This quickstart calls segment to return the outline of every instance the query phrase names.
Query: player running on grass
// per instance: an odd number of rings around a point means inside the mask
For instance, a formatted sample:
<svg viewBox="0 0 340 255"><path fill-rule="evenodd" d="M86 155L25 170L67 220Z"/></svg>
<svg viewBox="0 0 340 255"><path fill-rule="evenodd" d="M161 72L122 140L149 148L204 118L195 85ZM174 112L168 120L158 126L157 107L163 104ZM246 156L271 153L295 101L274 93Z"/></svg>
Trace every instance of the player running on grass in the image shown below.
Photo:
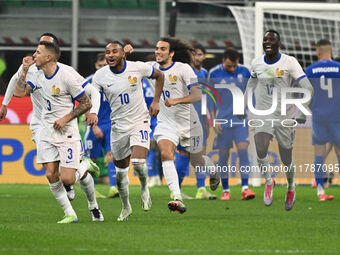
<svg viewBox="0 0 340 255"><path fill-rule="evenodd" d="M112 154L116 168L117 176L116 174L117 185L123 208L120 215L117 220L120 221L127 220L132 211L129 199L129 193L128 186L129 182L128 175L130 159L141 183L141 199L143 210L148 211L151 207L151 200L147 183L148 171L146 161L150 143L150 116L148 112L143 94L142 81L143 77L155 78L156 82L155 95L154 100L150 107L150 112L155 117L159 111L159 99L162 92L164 77L160 71L145 63L139 62L126 61L123 46L120 42L114 41L106 46L105 51L105 55L108 65L96 72L92 79L92 83L99 91L103 91L111 107L111 146Z"/></svg>
<svg viewBox="0 0 340 255"><path fill-rule="evenodd" d="M210 158L202 154L202 142L203 134L201 125L196 112L192 104L201 100L201 93L198 87L197 77L190 65L193 48L190 45L176 38L164 37L157 42L155 53L157 63L149 63L160 69L164 75L164 86L161 99L160 108L160 112L157 118L158 120L154 135L161 153L162 161L163 173L170 190L174 196L174 200L169 202L168 206L171 211L176 211L180 213L184 213L186 208L183 202L179 185L177 172L174 162L174 153L178 144L186 148L190 153L190 160L192 165L198 168L205 167L206 171L211 171L210 182L211 189L214 190L218 187L219 181L218 174Z"/></svg>
<svg viewBox="0 0 340 255"><path fill-rule="evenodd" d="M251 76L247 85L247 90L255 88L255 101L257 110L267 110L272 107L273 95L277 95L278 101L278 106L272 114L268 115L255 115L253 119L260 119L264 124L259 126L260 121L255 126L255 141L258 163L264 175L265 181L264 204L269 207L273 201L273 191L274 183L269 170L268 149L271 140L275 136L278 142L281 161L287 169L286 174L288 185L285 201L285 210L291 210L295 202L295 183L294 181L295 167L292 157L292 152L295 134L294 119L288 128L280 124L283 119L293 119L294 117L294 110L293 105L287 105L287 115L281 115L281 89L291 87L293 80L297 81L300 86L308 90L312 96L313 88L298 62L294 57L284 54L279 51L281 45L280 36L278 32L274 30L269 30L265 32L263 39L263 45L264 55L253 60L251 68ZM305 121L306 116L300 111L297 119L299 123ZM278 119L274 122L266 121L268 119ZM303 105L308 107L308 102Z"/></svg>
<svg viewBox="0 0 340 255"><path fill-rule="evenodd" d="M26 82L26 77L31 77L35 75L39 72L39 68L33 63L30 67L29 64L24 69L22 64L17 72L13 75L9 83L0 111L0 120L2 120L6 117L7 111L7 107L15 91L17 92L16 96L21 97L26 95L25 91L20 91L16 90L17 83L22 86L24 86ZM37 146L39 142L39 138L40 131L42 127L41 123L41 119L43 107L43 103L41 101L41 97L40 90L34 90L30 95L32 102L33 108L33 112L30 124L30 128L32 132L32 139ZM85 173L88 171L95 175L95 176L99 174L99 169L92 161L85 157L83 159L78 170L80 174L81 178L85 177ZM97 101L96 96L98 97L97 91L89 86L85 86L86 93L90 94L93 101L94 102L89 114L87 116L89 123L93 123L97 117L96 116L96 112L98 111L98 107L95 102ZM58 40L54 34L50 33L45 33L40 37L40 41L46 41L54 43L58 46ZM69 199L73 200L75 196L73 185L69 186L64 184ZM30 64L32 61L32 57L27 57L26 59ZM22 78L19 80L20 76Z"/></svg>
<svg viewBox="0 0 340 255"><path fill-rule="evenodd" d="M91 212L93 221L103 221L104 219L96 200L94 192L94 183L91 175L86 173L82 175L77 171L81 158L82 147L76 118L90 109L92 105L83 88L88 82L71 67L56 62L60 55L59 46L51 42L41 41L38 46L36 51L33 56L37 67L42 70L31 77L27 77L24 72L21 73L16 89L26 89L29 93L39 89L43 101L42 118L41 117L42 127L39 133L39 141L37 145L37 163L42 163L53 194L63 209L65 214L65 218L57 223L69 223L78 222L78 218L69 201L65 190L62 184L73 185L76 181L80 181L80 185L84 192L88 200L88 205ZM74 108L73 98L79 102L78 106ZM94 118L89 121L94 124L97 122L96 117L96 113ZM25 78L30 87L25 87ZM23 69L28 70L27 61ZM59 165L60 167L60 180L59 177Z"/></svg>
<svg viewBox="0 0 340 255"><path fill-rule="evenodd" d="M116 172L112 157L110 140L111 124L110 116L111 112L110 106L102 91L100 93L100 106L98 114L98 124L96 125L86 127L85 140L85 145L86 151L89 155L92 160L97 163L97 158L103 157L103 151L104 151L108 164L107 170L108 172L106 176L104 172L99 178L99 181L102 183L111 185L108 194L108 198L113 198L119 196L118 190L116 186ZM105 53L99 53L96 60L95 65L96 71L103 67L106 66ZM93 74L86 78L91 84L92 80L94 74ZM97 195L103 196L96 191Z"/></svg>

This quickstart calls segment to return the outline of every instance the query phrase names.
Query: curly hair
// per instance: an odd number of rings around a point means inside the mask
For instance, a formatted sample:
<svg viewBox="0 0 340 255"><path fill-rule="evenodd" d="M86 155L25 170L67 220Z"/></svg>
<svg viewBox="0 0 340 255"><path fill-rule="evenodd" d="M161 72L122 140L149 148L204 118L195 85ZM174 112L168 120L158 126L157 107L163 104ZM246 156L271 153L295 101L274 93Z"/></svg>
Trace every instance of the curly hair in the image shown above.
<svg viewBox="0 0 340 255"><path fill-rule="evenodd" d="M169 43L170 47L170 52L174 51L174 55L172 59L175 62L179 62L186 63L190 65L192 60L192 53L194 52L194 48L188 43L178 38L172 37L163 37L159 40L162 41Z"/></svg>

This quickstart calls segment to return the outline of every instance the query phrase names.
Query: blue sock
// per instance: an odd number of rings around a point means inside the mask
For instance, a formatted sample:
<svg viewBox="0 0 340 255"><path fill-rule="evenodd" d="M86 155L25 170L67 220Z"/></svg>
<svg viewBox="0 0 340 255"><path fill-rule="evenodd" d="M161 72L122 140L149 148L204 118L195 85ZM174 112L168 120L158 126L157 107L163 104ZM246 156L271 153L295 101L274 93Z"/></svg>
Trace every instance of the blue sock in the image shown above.
<svg viewBox="0 0 340 255"><path fill-rule="evenodd" d="M197 185L197 189L204 187L205 187L205 182L206 174L203 172L196 171L196 177Z"/></svg>
<svg viewBox="0 0 340 255"><path fill-rule="evenodd" d="M159 175L158 174L158 168L156 172L154 161L155 163L156 154L156 150L149 150L149 152L147 158L148 175L149 176L151 177Z"/></svg>
<svg viewBox="0 0 340 255"><path fill-rule="evenodd" d="M220 174L221 176L223 190L225 190L229 189L228 171L228 162L229 154L226 154L219 152L219 159L218 163L221 168L222 169Z"/></svg>
<svg viewBox="0 0 340 255"><path fill-rule="evenodd" d="M176 168L178 174L179 182L180 187L186 174L189 170L189 157L185 155L182 155L178 153L175 153L176 158L175 162Z"/></svg>
<svg viewBox="0 0 340 255"><path fill-rule="evenodd" d="M113 162L108 162L108 174L110 183L110 187L115 186L116 186L116 171L115 166Z"/></svg>
<svg viewBox="0 0 340 255"><path fill-rule="evenodd" d="M322 169L322 165L324 164L324 158L320 156L316 156L314 157L315 175L316 182L317 188L319 184L320 185L323 187L324 187L324 173ZM320 168L318 164L321 164L321 166Z"/></svg>
<svg viewBox="0 0 340 255"><path fill-rule="evenodd" d="M248 152L245 148L244 150L240 150L238 153L239 159L240 170L241 180L242 183L240 184L243 186L248 186L248 182L249 174L247 171L248 166L249 168L249 163Z"/></svg>

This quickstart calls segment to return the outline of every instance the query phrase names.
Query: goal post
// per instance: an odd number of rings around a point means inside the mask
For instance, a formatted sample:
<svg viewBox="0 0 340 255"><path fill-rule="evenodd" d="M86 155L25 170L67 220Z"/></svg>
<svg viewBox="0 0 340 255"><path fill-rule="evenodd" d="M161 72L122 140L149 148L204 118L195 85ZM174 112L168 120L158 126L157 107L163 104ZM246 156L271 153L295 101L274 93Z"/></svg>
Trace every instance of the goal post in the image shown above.
<svg viewBox="0 0 340 255"><path fill-rule="evenodd" d="M283 2L256 2L255 7L228 6L236 21L240 35L243 57L243 64L249 68L253 59L262 55L263 51L262 43L265 30L274 29L280 33L282 46L280 51L296 58L304 69L311 64L317 62L317 58L315 48L317 41L321 39L328 39L332 44L334 58L340 56L340 4L332 3L305 3ZM293 153L293 157L296 165L301 166L305 164L313 164L314 152L311 139L312 135L311 124L310 119L307 124L302 126L298 126ZM269 153L271 163L278 164L279 156L277 149L277 143L275 142L270 144ZM309 173L308 174L297 176L296 182L300 184L305 183L310 183L314 178L313 174ZM256 164L256 153L254 148L248 151L253 165ZM338 163L334 153L330 153L326 161L331 164ZM282 174L280 178L277 179L277 183L285 183L285 178Z"/></svg>
<svg viewBox="0 0 340 255"><path fill-rule="evenodd" d="M249 68L253 58L260 56L263 51L262 46L263 34L266 29L276 29L281 35L281 40L283 45L282 52L295 56L304 68L315 61L315 44L318 40L323 38L328 39L332 42L334 55L340 57L340 4L332 3L305 3L283 2L256 2L255 7L246 7L228 6L234 16L239 30L244 58L244 64Z"/></svg>

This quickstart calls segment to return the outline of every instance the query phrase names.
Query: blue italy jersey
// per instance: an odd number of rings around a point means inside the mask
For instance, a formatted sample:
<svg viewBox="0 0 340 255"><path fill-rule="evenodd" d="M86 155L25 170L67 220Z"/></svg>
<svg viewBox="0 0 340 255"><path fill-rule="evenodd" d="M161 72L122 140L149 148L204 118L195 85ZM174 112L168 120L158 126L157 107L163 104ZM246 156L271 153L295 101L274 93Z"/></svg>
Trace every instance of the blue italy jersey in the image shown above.
<svg viewBox="0 0 340 255"><path fill-rule="evenodd" d="M152 89L148 80L144 78L142 79L143 85L143 90L145 101L147 105L148 110L152 102L154 97L154 93Z"/></svg>
<svg viewBox="0 0 340 255"><path fill-rule="evenodd" d="M197 77L199 82L207 83L206 82L208 76L208 72L205 68L201 68L201 70L199 72L197 71L193 68L194 71ZM201 123L203 128L205 128L205 122L202 114L201 113L201 101L200 101L193 104L196 111L198 113L199 119ZM202 94L204 93L202 90Z"/></svg>
<svg viewBox="0 0 340 255"><path fill-rule="evenodd" d="M314 88L314 94L312 100L312 113L313 121L333 121L340 122L340 116L339 112L340 106L340 63L332 60L322 60L312 65L308 66L306 70L306 74Z"/></svg>
<svg viewBox="0 0 340 255"><path fill-rule="evenodd" d="M109 104L103 92L104 91L100 91L101 98L99 111L98 114L98 126L109 124L111 124L110 116L111 112L111 109ZM86 78L91 84L93 75L91 75Z"/></svg>
<svg viewBox="0 0 340 255"><path fill-rule="evenodd" d="M208 78L209 84L215 88L222 101L222 106L218 100L216 100L217 106L209 96L208 98L208 110L217 110L216 117L218 119L225 119L229 121L232 120L236 122L240 122L240 119L233 115L233 100L232 93L226 88L216 88L216 84L234 85L240 88L244 94L246 88L247 82L250 76L249 70L245 67L239 64L233 74L228 73L223 67L221 63L211 69L209 72Z"/></svg>

